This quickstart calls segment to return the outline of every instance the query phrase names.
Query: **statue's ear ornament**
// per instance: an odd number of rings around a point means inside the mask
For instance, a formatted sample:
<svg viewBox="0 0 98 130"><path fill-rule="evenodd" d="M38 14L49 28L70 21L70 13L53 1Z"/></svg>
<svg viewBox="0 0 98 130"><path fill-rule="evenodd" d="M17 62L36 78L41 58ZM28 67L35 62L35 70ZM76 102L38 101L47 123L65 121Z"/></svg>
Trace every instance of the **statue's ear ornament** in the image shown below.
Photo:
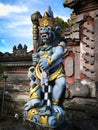
<svg viewBox="0 0 98 130"><path fill-rule="evenodd" d="M58 33L60 33L60 27L58 26L55 27L55 32Z"/></svg>

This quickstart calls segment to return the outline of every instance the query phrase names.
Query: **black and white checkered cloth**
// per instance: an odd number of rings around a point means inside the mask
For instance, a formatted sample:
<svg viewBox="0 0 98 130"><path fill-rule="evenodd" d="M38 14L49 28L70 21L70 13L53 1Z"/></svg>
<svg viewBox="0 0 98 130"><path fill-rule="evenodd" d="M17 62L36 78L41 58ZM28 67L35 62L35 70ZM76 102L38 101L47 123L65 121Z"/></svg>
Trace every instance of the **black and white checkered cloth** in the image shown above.
<svg viewBox="0 0 98 130"><path fill-rule="evenodd" d="M42 87L42 91L44 96L44 100L43 98L44 102L43 105L46 106L47 110L50 109L51 105L51 101L52 93L52 86L50 85L43 85Z"/></svg>

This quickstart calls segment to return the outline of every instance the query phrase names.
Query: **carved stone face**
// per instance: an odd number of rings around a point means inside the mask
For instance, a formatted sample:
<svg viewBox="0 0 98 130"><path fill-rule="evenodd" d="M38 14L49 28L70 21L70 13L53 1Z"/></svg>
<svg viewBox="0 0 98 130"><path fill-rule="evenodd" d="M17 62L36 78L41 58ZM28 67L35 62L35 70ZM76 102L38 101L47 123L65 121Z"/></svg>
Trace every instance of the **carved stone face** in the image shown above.
<svg viewBox="0 0 98 130"><path fill-rule="evenodd" d="M52 38L52 28L49 26L45 27L39 27L39 34L41 41L45 44L49 43Z"/></svg>

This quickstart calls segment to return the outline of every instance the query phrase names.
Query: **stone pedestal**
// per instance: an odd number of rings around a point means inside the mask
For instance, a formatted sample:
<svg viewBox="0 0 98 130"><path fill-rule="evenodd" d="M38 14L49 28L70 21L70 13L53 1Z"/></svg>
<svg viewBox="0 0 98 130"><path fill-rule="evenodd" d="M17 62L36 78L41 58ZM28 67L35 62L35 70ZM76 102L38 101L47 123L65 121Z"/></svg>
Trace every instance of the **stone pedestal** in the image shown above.
<svg viewBox="0 0 98 130"><path fill-rule="evenodd" d="M23 126L29 130L76 130L66 121L61 125L56 128L52 128L44 127L37 125L32 122L27 121L26 119L23 124L25 125Z"/></svg>

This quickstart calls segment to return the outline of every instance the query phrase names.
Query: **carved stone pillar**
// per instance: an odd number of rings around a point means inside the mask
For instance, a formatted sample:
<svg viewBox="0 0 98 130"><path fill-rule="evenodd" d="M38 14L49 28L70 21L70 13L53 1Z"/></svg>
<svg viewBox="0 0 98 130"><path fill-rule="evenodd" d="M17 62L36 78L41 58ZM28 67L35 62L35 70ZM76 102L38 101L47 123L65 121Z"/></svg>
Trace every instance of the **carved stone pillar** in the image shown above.
<svg viewBox="0 0 98 130"><path fill-rule="evenodd" d="M75 80L80 79L80 47L77 47L75 50Z"/></svg>
<svg viewBox="0 0 98 130"><path fill-rule="evenodd" d="M94 58L94 39L95 41L94 36L94 22L91 16L87 16L85 21L84 22L81 26L82 33L81 34L81 39L82 37L81 42L81 57L82 55L81 59L82 58L81 65L82 69L81 67L81 71L84 75L92 80L96 79L95 78L95 72L94 63L95 65Z"/></svg>
<svg viewBox="0 0 98 130"><path fill-rule="evenodd" d="M95 77L96 89L96 96L98 100L98 13L94 20L95 26L95 71L96 69L95 73ZM98 11L97 10L97 12L98 12Z"/></svg>

